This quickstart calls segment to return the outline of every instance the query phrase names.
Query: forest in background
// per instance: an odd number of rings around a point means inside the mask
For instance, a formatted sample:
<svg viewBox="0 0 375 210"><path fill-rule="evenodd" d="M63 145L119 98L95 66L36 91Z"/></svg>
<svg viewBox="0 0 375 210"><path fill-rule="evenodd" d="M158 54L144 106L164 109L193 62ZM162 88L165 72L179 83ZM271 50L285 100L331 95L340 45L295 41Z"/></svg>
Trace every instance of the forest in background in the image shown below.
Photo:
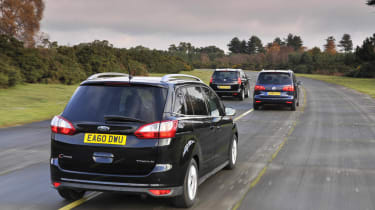
<svg viewBox="0 0 375 210"><path fill-rule="evenodd" d="M182 71L187 71L197 68L239 68L252 70L271 69L291 69L298 73L338 75L373 78L375 77L375 33L364 40L362 44L354 48L350 35L345 33L338 43L332 35L322 42L324 49L317 47L309 49L304 46L301 36L289 34L284 38L276 37L271 43L263 44L261 38L254 35L247 40L241 40L235 36L228 44L229 53L215 46L196 47L186 41L178 44L171 44L167 50L158 50L140 46L127 49L114 47L108 40L95 40L89 43L83 43L72 46L59 45L57 41L51 41L47 34L40 32L40 22L42 18L45 5L43 0L0 0L0 88L6 88L21 83L50 83L73 84L77 83L96 73L103 72L130 72L134 75L146 75L150 73L176 73ZM368 0L367 4L371 6L375 4L374 0Z"/></svg>

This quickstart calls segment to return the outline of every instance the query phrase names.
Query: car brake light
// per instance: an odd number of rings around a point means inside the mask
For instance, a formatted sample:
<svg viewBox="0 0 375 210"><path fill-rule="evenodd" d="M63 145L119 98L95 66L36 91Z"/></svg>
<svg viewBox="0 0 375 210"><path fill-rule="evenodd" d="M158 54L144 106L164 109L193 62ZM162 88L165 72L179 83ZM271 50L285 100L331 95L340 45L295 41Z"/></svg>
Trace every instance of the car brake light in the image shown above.
<svg viewBox="0 0 375 210"><path fill-rule="evenodd" d="M160 190L154 189L149 189L149 192L152 194L157 196L162 195L167 195L171 193L171 190L169 189Z"/></svg>
<svg viewBox="0 0 375 210"><path fill-rule="evenodd" d="M213 82L213 78L211 76L210 83L211 84Z"/></svg>
<svg viewBox="0 0 375 210"><path fill-rule="evenodd" d="M241 85L242 83L241 78L238 78L238 84Z"/></svg>
<svg viewBox="0 0 375 210"><path fill-rule="evenodd" d="M74 134L76 130L71 122L70 122L66 119L61 116L56 116L52 119L51 124L51 131L54 133L58 133L68 135L72 135Z"/></svg>
<svg viewBox="0 0 375 210"><path fill-rule="evenodd" d="M294 91L294 86L290 85L285 86L283 87L283 91Z"/></svg>
<svg viewBox="0 0 375 210"><path fill-rule="evenodd" d="M57 188L62 184L58 182L57 182L53 182L53 186L56 188Z"/></svg>
<svg viewBox="0 0 375 210"><path fill-rule="evenodd" d="M264 91L265 89L265 87L261 85L257 85L254 87L254 91Z"/></svg>
<svg viewBox="0 0 375 210"><path fill-rule="evenodd" d="M178 122L177 120L169 120L171 121L167 121L155 122L141 126L135 133L135 137L136 136L141 139L165 138L174 138L176 133Z"/></svg>

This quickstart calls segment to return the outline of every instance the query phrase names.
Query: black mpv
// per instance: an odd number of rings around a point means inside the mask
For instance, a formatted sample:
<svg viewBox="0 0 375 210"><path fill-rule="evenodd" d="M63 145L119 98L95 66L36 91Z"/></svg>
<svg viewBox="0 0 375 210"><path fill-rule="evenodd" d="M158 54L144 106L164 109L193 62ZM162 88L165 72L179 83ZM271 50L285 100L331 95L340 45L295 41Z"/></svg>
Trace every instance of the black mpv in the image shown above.
<svg viewBox="0 0 375 210"><path fill-rule="evenodd" d="M250 80L244 72L243 70L239 69L216 69L213 74L210 81L210 87L220 96L230 96L235 97L241 100L244 100L245 98L250 96Z"/></svg>
<svg viewBox="0 0 375 210"><path fill-rule="evenodd" d="M224 106L213 90L207 86L198 78L188 75L173 74L162 77L137 77L129 78L127 74L113 73L101 73L90 77L80 85L70 100L62 114L54 117L51 123L51 151L50 168L52 184L62 197L68 200L75 200L83 197L86 190L95 191L117 191L161 197L171 197L176 205L182 207L190 207L196 199L198 186L211 175L223 168L231 169L235 166L237 155L238 131L232 118L235 114L235 110Z"/></svg>

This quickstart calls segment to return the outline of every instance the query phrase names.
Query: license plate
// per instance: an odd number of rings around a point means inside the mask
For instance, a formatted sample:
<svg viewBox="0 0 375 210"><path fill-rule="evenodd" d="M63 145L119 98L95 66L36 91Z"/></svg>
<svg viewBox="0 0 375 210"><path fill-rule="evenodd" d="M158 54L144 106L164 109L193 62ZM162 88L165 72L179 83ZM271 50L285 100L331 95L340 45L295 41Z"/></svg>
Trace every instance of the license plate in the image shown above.
<svg viewBox="0 0 375 210"><path fill-rule="evenodd" d="M84 143L106 144L117 145L125 145L127 136L126 135L122 135L104 134L90 133L86 133L84 139Z"/></svg>
<svg viewBox="0 0 375 210"><path fill-rule="evenodd" d="M218 86L219 89L231 89L231 86Z"/></svg>
<svg viewBox="0 0 375 210"><path fill-rule="evenodd" d="M281 93L279 92L268 92L268 95L277 96L277 95L281 95Z"/></svg>

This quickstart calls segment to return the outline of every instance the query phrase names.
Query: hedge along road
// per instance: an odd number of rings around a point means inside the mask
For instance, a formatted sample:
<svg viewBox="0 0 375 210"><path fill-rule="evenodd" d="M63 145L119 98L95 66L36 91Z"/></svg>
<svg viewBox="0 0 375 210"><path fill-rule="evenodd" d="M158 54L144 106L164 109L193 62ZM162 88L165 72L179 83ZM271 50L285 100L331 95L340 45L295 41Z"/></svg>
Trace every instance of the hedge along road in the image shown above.
<svg viewBox="0 0 375 210"><path fill-rule="evenodd" d="M301 107L294 113L285 108L268 107L264 110L251 112L237 120L240 136L238 165L234 171L221 171L200 186L197 203L192 209L207 209L211 208L222 209L238 208L247 209L321 209L327 206L331 209L356 209L371 206L373 173L375 165L372 160L375 143L374 124L375 105L373 100L363 95L341 87L307 79L302 79L307 93L305 110ZM61 199L50 186L48 167L49 145L49 134L48 121L19 127L0 130L2 146L0 150L0 208L13 209L25 208L32 209L57 209L70 204ZM132 209L136 208L151 209L166 209L171 208L168 201L163 199L143 198L116 193L103 193L86 202L82 202L76 209L100 209L104 208L119 209ZM251 100L240 101L225 99L224 103L238 110L238 116L252 108ZM254 82L255 73L247 73L252 77Z"/></svg>

